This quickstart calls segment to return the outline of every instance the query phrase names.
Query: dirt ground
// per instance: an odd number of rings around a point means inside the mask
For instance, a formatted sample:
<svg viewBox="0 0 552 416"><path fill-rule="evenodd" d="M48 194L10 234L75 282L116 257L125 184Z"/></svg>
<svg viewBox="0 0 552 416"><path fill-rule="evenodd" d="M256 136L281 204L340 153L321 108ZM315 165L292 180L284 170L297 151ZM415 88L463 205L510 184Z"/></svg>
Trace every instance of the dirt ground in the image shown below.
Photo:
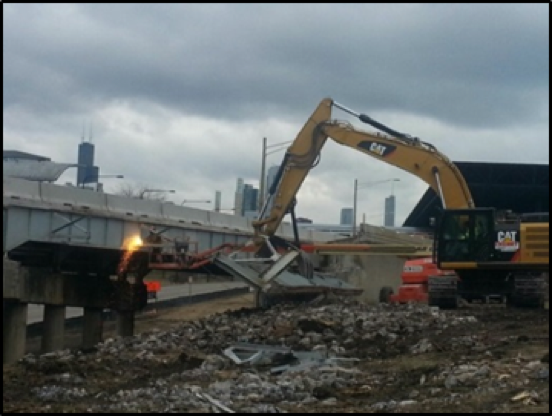
<svg viewBox="0 0 552 416"><path fill-rule="evenodd" d="M375 347L379 352L376 359L363 361L358 368L372 376L380 374L386 382L366 388L347 389L331 392L331 396L337 398L337 404L331 407L314 404L306 407L285 409L291 411L322 413L361 413L376 403L387 402L391 399L409 401L413 389L417 390L419 396L415 403L393 410L393 412L410 413L549 413L549 379L530 379L522 386L498 389L492 393L486 391L480 394L476 385L463 384L454 390L461 398L463 393L470 392L469 399L448 400L438 407L424 405L422 398L431 397L432 391L443 385L433 384L434 376L447 365L460 365L464 363L487 362L492 365L504 366L517 361L529 362L533 361L548 362L549 346L549 311L509 309L501 305L471 305L450 313L477 317L477 322L461 327L452 327L439 334L423 334L436 348L431 352L421 355L388 349L385 345L371 345L366 347L373 351ZM44 368L42 372L19 365L4 367L3 376L3 413L32 412L80 412L86 409L87 403L70 407L52 406L46 410L43 403L38 403L29 392L33 387L42 385L52 372L59 373L80 370L63 368ZM138 320L136 329L139 333L154 328L165 330L183 320L194 320L206 315L233 309L253 306L252 294L233 298L182 307L142 316ZM102 377L101 367L85 370L97 373L87 381L87 387L97 387L98 391L105 389L112 391L128 387L130 380L147 380L177 371L182 371L184 364L176 357L166 357L170 365L151 363L146 367L128 369L133 378L116 380ZM466 335L484 341L484 348L475 351L473 347L451 344L448 340ZM511 400L521 392L537 392L539 398L535 400ZM232 376L231 372L216 375L223 378ZM419 339L421 334L413 334L413 339ZM404 345L409 343L409 339L403 339ZM420 382L421 377L428 380L424 383ZM510 374L503 377L516 377Z"/></svg>
<svg viewBox="0 0 552 416"><path fill-rule="evenodd" d="M251 293L225 299L221 299L197 304L180 307L161 310L156 312L150 311L140 316L136 323L136 332L138 333L150 331L151 329L168 330L176 324L183 321L193 321L206 316L231 310L235 310L243 308L252 308L255 303L255 296ZM113 334L108 332L108 336Z"/></svg>

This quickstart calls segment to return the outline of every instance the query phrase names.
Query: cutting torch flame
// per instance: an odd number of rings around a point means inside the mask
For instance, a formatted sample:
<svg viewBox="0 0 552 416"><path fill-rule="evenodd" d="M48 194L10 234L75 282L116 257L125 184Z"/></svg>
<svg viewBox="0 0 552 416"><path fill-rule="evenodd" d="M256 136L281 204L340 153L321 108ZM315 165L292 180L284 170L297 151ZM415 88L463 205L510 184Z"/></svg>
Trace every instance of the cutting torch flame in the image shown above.
<svg viewBox="0 0 552 416"><path fill-rule="evenodd" d="M125 248L126 250L131 252L135 251L140 248L143 244L143 242L140 236L132 236L134 237L130 237L126 242L125 240Z"/></svg>
<svg viewBox="0 0 552 416"><path fill-rule="evenodd" d="M120 261L118 268L118 273L121 274L126 272L128 266L133 253L140 248L144 244L140 236L133 236L126 239L123 245L125 252Z"/></svg>

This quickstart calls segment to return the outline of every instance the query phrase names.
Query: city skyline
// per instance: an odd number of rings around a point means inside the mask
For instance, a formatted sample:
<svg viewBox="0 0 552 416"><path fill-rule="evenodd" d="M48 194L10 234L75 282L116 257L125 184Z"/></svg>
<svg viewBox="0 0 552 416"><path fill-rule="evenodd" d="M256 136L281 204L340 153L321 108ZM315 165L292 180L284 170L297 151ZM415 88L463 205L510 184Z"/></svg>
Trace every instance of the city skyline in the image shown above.
<svg viewBox="0 0 552 416"><path fill-rule="evenodd" d="M234 215L241 215L250 218L257 218L261 207L258 206L258 195L259 189L249 183L245 183L244 178L237 178L235 196L236 206L240 208L234 210ZM395 227L396 196L394 194L384 197L383 201L384 209L382 214L370 214L367 223L389 227ZM323 222L317 220L316 215L312 216L314 219L298 216L302 219L297 223L308 224L312 224L313 227L320 225L352 226L354 221L354 209L351 207L342 207L339 212L339 221L332 222L328 221ZM273 165L268 170L266 177L267 190L276 175L279 165ZM363 206L361 202L359 208L361 213ZM362 222L362 219L357 219L357 223ZM363 214L364 218L367 215Z"/></svg>

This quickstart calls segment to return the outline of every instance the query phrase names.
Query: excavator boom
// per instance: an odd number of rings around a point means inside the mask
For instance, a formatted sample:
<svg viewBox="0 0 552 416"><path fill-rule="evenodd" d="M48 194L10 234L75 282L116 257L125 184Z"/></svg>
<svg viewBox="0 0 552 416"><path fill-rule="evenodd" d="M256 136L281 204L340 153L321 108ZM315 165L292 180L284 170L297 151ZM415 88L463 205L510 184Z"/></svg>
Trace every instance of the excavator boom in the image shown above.
<svg viewBox="0 0 552 416"><path fill-rule="evenodd" d="M285 215L292 210L297 193L310 170L317 165L321 151L328 138L342 145L347 146L363 153L409 172L423 180L440 196L445 208L472 208L474 204L467 184L456 166L432 145L393 130L363 114L358 114L326 97L319 105L307 121L286 153L277 175L269 191L267 199L258 220L253 225L257 233L269 237L275 234ZM355 128L349 123L331 119L332 107L337 107L380 130L387 134L367 132Z"/></svg>

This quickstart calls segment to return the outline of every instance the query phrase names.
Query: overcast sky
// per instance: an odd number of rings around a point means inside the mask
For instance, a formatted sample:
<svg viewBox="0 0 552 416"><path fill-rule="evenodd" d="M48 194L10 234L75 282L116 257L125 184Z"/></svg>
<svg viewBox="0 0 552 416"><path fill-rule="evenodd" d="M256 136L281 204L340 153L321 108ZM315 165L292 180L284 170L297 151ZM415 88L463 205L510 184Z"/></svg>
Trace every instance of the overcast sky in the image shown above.
<svg viewBox="0 0 552 416"><path fill-rule="evenodd" d="M549 4L252 4L3 4L3 148L41 154L60 162L76 162L77 148L86 125L85 138L89 138L90 124L101 174L124 174L126 179L105 179L106 191L116 192L121 181L177 191L171 198L175 201L214 199L215 190L222 191L222 208L232 208L237 177L257 186L259 182L262 138L267 136L269 145L293 139L322 98L330 97L391 127L430 142L455 161L549 163ZM354 178L361 183L398 178L393 190L397 198L397 224L402 222L428 187L419 179L358 152L329 142L323 150L321 162L309 175L298 196L297 214L323 223L338 223L340 207L352 206ZM359 220L364 212L369 223L382 224L384 199L392 190L390 181L359 189ZM268 165L279 164L284 152L268 155ZM68 170L59 182L75 181L76 170ZM335 112L334 117L348 119L344 113Z"/></svg>

